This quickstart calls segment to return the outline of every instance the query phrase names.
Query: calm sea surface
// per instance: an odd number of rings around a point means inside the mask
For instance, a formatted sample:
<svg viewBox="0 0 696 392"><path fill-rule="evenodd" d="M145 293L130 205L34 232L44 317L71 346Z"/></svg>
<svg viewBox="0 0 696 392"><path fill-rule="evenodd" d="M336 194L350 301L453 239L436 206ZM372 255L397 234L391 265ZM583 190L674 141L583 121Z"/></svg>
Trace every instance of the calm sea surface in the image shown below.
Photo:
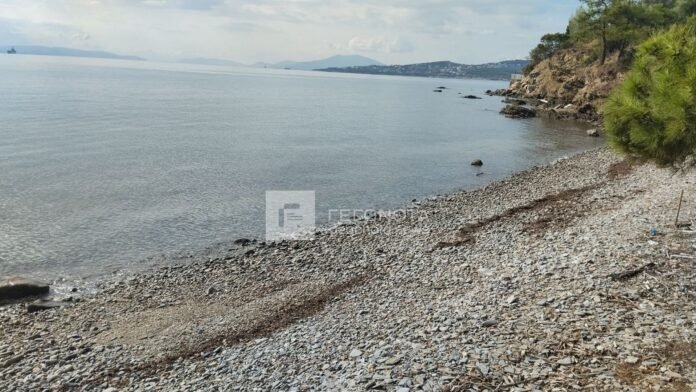
<svg viewBox="0 0 696 392"><path fill-rule="evenodd" d="M197 253L215 244L225 245L239 237L263 238L265 190L315 190L320 225L328 209L385 209L399 207L414 198L479 186L513 173L603 143L585 136L583 125L538 120L511 120L499 115L500 98L483 96L484 90L505 87L506 82L365 76L296 71L231 68L127 61L0 55L0 275L25 274L52 280L61 277L99 277L117 271L150 267L152 256ZM457 93L482 95L483 100L462 100ZM482 159L486 165L480 170L469 165L473 159ZM449 87L441 94L432 91L437 86Z"/></svg>

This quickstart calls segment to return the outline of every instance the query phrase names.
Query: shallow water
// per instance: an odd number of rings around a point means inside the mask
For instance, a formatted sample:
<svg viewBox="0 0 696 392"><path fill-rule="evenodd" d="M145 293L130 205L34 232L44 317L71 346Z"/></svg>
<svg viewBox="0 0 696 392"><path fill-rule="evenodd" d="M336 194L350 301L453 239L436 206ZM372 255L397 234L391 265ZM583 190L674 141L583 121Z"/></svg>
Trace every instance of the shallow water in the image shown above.
<svg viewBox="0 0 696 392"><path fill-rule="evenodd" d="M315 190L319 224L325 223L328 209L385 209L398 207L415 198L483 185L517 171L602 144L601 140L585 137L586 125L538 120L510 120L498 114L501 98L482 95L485 90L505 87L502 82L328 74L313 72L213 67L145 62L28 56L0 56L0 72L3 81L0 107L0 275L25 274L51 279L62 276L98 277L116 271L148 267L147 257L162 254L194 253L213 244L228 242L240 237L264 237L265 190ZM462 100L457 93L480 95L482 100ZM468 165L474 159L484 160L482 170ZM442 93L432 92L437 86L449 87Z"/></svg>

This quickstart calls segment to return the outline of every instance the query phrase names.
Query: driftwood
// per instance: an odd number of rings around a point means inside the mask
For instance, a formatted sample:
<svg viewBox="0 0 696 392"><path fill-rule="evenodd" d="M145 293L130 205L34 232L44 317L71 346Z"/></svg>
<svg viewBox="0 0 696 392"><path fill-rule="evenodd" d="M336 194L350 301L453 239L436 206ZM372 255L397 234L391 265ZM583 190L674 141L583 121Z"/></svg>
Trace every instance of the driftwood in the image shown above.
<svg viewBox="0 0 696 392"><path fill-rule="evenodd" d="M675 226L678 227L679 227L679 218L682 206L683 201L684 191L682 190L680 195L678 207L676 216L675 221Z"/></svg>
<svg viewBox="0 0 696 392"><path fill-rule="evenodd" d="M647 264L635 269L617 273L613 273L607 276L612 280L617 281L629 279L643 272L647 269L655 268L655 263L651 262Z"/></svg>

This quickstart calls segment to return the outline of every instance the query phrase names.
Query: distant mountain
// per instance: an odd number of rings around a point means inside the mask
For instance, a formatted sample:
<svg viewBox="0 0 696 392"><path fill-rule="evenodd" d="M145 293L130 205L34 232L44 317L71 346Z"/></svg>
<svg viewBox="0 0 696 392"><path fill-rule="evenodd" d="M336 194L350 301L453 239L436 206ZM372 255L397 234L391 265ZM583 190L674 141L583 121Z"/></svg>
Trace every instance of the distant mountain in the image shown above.
<svg viewBox="0 0 696 392"><path fill-rule="evenodd" d="M87 57L92 58L118 59L131 60L145 60L144 58L133 56L125 56L103 51L95 51L58 47L32 46L0 46L0 53L6 53L14 48L16 54L42 55L49 56Z"/></svg>
<svg viewBox="0 0 696 392"><path fill-rule="evenodd" d="M337 55L325 59L301 62L291 61L287 61L276 63L258 63L254 66L273 68L284 68L300 70L315 70L327 68L337 68L363 66L382 65L383 64L373 59L358 55Z"/></svg>
<svg viewBox="0 0 696 392"><path fill-rule="evenodd" d="M512 74L520 74L529 61L525 60L511 60L495 63L491 63L476 65L468 65L445 61L405 65L390 65L388 66L380 65L338 67L328 67L318 70L328 72L355 73L362 74L391 75L429 77L454 78L470 78L500 80L509 80Z"/></svg>
<svg viewBox="0 0 696 392"><path fill-rule="evenodd" d="M187 59L183 59L179 61L180 63L193 64L207 65L220 66L247 67L247 65L229 60L222 59L204 58L191 58Z"/></svg>

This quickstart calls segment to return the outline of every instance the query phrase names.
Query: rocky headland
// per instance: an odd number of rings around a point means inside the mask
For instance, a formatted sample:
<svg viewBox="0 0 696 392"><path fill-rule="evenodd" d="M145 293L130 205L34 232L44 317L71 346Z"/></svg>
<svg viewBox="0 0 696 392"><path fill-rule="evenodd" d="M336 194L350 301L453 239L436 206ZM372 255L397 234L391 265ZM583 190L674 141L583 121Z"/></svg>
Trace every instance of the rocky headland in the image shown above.
<svg viewBox="0 0 696 392"><path fill-rule="evenodd" d="M494 95L525 100L522 105L527 105L535 111L535 116L557 119L586 121L601 126L602 110L603 104L615 87L621 83L628 68L628 64L621 60L618 52L609 55L603 65L593 59L593 53L590 47L575 47L562 50L537 64L522 77L511 81L509 88L495 91L488 91L489 95ZM513 111L519 103L511 102L506 110Z"/></svg>

